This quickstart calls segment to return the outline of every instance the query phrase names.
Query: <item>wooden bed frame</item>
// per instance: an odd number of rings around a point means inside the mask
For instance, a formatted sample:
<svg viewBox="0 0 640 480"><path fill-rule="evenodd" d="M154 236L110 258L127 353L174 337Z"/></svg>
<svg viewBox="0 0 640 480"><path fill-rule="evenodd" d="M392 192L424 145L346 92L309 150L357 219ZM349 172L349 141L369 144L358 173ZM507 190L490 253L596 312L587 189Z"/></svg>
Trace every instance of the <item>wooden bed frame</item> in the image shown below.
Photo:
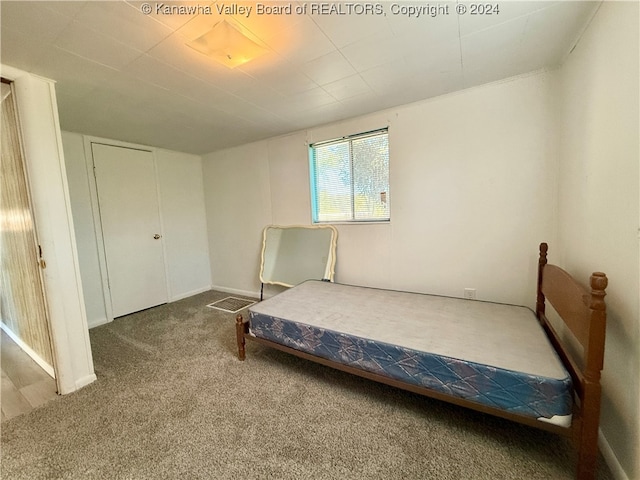
<svg viewBox="0 0 640 480"><path fill-rule="evenodd" d="M608 281L605 273L595 272L590 277L590 292L561 268L547 263L548 244L542 243L540 247L538 269L536 315L555 349L572 378L574 390L574 403L571 426L565 427L540 421L530 417L512 413L410 384L381 375L365 371L288 347L268 340L252 336L249 332L249 324L240 314L236 318L236 331L239 359L244 361L246 339L352 374L409 391L566 436L571 438L577 451L576 479L591 480L596 478L598 450L598 436L601 394L600 376L603 365L606 320L605 291ZM564 323L564 328L556 329L547 318L545 311L546 300L548 300ZM576 356L566 341L567 329L582 347L582 354Z"/></svg>

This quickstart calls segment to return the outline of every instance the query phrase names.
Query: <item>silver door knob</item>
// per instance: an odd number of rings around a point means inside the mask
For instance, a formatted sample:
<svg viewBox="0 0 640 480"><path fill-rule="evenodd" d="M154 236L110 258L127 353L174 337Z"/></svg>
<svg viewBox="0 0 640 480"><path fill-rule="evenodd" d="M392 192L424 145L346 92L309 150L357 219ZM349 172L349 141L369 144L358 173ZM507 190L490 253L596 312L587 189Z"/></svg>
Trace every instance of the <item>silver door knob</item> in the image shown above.
<svg viewBox="0 0 640 480"><path fill-rule="evenodd" d="M153 237L155 240L156 238L156 240L161 238L161 235L157 234L156 233Z"/></svg>

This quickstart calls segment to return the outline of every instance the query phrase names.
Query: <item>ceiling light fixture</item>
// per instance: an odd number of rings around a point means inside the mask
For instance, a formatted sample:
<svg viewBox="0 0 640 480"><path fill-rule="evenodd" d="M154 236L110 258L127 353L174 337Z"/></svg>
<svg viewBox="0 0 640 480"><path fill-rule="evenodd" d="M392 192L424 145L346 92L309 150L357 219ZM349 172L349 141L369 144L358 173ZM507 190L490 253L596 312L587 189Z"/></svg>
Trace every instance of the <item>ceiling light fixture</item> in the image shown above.
<svg viewBox="0 0 640 480"><path fill-rule="evenodd" d="M226 20L222 20L214 25L211 30L192 41L186 44L201 53L221 63L229 68L234 68L257 58L267 53L268 49L260 45L250 38L241 29L241 27L234 25Z"/></svg>

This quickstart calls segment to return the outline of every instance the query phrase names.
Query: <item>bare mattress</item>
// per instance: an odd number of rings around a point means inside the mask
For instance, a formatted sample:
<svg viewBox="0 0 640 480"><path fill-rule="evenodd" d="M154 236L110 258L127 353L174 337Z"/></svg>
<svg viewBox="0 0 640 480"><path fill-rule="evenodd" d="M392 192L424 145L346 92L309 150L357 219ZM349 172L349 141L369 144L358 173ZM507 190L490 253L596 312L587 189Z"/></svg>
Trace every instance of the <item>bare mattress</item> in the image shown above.
<svg viewBox="0 0 640 480"><path fill-rule="evenodd" d="M566 426L571 421L572 391L571 378L553 348L533 312L525 307L437 296L345 285L321 281L306 282L250 307L250 334L301 351L360 369L499 409Z"/></svg>

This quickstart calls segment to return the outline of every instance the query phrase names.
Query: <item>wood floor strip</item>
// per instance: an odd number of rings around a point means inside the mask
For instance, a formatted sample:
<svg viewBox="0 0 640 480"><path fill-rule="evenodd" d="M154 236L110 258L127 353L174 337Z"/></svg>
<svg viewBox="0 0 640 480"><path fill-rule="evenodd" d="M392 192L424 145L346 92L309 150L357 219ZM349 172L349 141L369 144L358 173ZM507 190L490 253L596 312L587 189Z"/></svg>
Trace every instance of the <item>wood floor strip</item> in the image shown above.
<svg viewBox="0 0 640 480"><path fill-rule="evenodd" d="M6 333L2 331L0 347L1 352L0 361L1 383L0 400L1 422L28 412L37 407L57 397L56 382L24 352L15 343Z"/></svg>
<svg viewBox="0 0 640 480"><path fill-rule="evenodd" d="M20 392L33 408L37 407L53 399L57 398L57 394L55 390L55 382L50 378L48 379L44 379L20 389Z"/></svg>
<svg viewBox="0 0 640 480"><path fill-rule="evenodd" d="M1 410L5 418L9 419L29 411L33 408L30 403L26 400L7 375L2 370L1 385Z"/></svg>

